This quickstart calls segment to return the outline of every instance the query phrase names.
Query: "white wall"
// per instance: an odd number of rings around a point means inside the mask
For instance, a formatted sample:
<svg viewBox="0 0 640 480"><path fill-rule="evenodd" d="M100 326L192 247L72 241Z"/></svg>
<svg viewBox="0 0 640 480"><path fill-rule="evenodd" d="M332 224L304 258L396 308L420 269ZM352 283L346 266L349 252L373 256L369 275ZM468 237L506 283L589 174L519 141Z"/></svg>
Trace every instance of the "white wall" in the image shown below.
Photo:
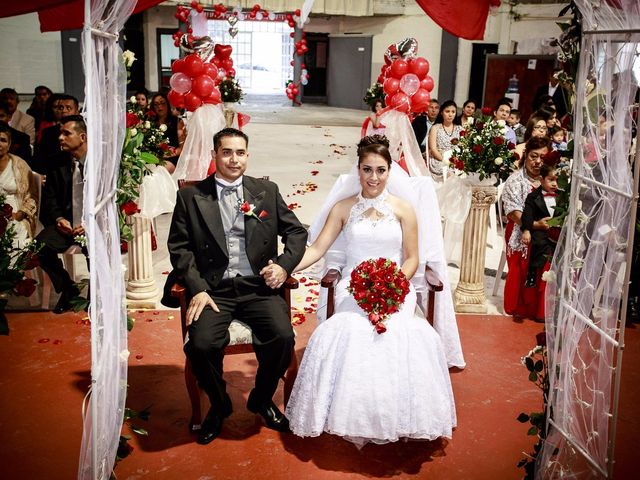
<svg viewBox="0 0 640 480"><path fill-rule="evenodd" d="M32 95L35 87L42 84L48 86L53 92L62 92L64 88L62 62L61 37L59 32L53 32L41 33L37 14L30 14L0 19L0 84L0 88L9 87L16 89L20 94Z"/></svg>
<svg viewBox="0 0 640 480"><path fill-rule="evenodd" d="M175 6L156 6L145 11L144 16L145 61L145 87L151 91L157 91L159 87L159 76L157 54L157 39L156 30L167 28L175 31L178 27L178 22L173 15L175 14Z"/></svg>

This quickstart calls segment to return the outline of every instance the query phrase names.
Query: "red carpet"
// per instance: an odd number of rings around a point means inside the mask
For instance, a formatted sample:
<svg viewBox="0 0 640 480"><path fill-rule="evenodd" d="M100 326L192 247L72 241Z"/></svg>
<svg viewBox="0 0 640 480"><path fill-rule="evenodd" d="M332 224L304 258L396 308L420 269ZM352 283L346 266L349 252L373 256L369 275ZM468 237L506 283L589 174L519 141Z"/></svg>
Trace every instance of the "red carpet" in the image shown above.
<svg viewBox="0 0 640 480"><path fill-rule="evenodd" d="M183 380L183 360L177 312L136 312L137 323L130 334L129 407L138 410L150 406L151 421L139 423L149 431L149 437L133 437L134 453L116 467L117 479L321 479L379 477L447 479L519 479L523 474L515 465L535 441L526 435L527 427L515 421L518 414L539 409L540 393L527 379L526 369L520 365L520 357L529 351L542 325L527 321L518 324L509 317L459 316L459 326L468 367L452 374L459 423L451 442L416 442L366 446L360 451L341 439L327 435L310 440L268 430L244 406L257 367L253 354L230 356L224 362L234 413L226 422L221 436L208 446L197 445L187 430L189 406ZM4 366L0 375L0 462L3 479L71 479L76 477L81 431L81 403L90 381L90 342L88 325L83 324L81 315L71 314L59 316L49 313L9 313L10 337L0 337L0 361ZM620 416L616 454L616 478L634 478L634 452L639 424L634 403L640 390L640 333L637 328L628 328L624 360ZM299 357L316 321L313 317L297 328ZM282 404L281 389L274 400Z"/></svg>

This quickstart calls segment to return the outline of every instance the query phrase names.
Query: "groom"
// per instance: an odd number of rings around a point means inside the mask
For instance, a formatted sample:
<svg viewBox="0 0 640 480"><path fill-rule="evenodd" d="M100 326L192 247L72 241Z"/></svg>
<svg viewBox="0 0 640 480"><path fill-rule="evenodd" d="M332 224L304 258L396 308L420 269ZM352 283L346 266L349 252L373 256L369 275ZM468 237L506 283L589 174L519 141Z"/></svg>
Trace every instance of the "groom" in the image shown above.
<svg viewBox="0 0 640 480"><path fill-rule="evenodd" d="M278 293L282 285L304 254L307 232L287 206L274 183L244 175L249 155L247 135L238 129L226 128L214 135L214 158L217 172L194 186L179 190L168 239L168 248L174 270L167 282L172 282L177 276L182 278L190 299L187 313L188 339L184 347L200 386L208 395L211 405L198 437L198 443L207 444L220 435L223 419L231 414L232 407L223 376L224 349L229 342L228 326L234 317L249 325L253 333L254 348L259 365L255 385L249 396L247 409L261 415L269 428L280 431L289 431L289 422L272 401L279 380L289 365L295 343L287 304ZM285 251L278 256L277 237L282 236Z"/></svg>

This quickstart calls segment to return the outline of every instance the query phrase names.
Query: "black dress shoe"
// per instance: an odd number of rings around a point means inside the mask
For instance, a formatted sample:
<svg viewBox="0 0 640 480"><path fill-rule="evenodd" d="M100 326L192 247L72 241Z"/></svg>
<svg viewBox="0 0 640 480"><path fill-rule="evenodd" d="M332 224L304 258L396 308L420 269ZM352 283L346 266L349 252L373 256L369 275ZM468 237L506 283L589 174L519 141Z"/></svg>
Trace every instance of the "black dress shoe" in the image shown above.
<svg viewBox="0 0 640 480"><path fill-rule="evenodd" d="M79 289L75 288L68 288L63 290L57 303L53 310L53 312L57 314L61 314L71 309L71 299L79 295Z"/></svg>
<svg viewBox="0 0 640 480"><path fill-rule="evenodd" d="M198 444L206 445L218 437L222 429L223 420L231 415L232 411L232 406L230 397L226 394L222 407L218 409L211 407L201 427L197 440Z"/></svg>
<svg viewBox="0 0 640 480"><path fill-rule="evenodd" d="M289 421L271 400L267 404L257 405L250 401L247 404L248 411L261 415L264 420L267 427L280 432L290 432Z"/></svg>

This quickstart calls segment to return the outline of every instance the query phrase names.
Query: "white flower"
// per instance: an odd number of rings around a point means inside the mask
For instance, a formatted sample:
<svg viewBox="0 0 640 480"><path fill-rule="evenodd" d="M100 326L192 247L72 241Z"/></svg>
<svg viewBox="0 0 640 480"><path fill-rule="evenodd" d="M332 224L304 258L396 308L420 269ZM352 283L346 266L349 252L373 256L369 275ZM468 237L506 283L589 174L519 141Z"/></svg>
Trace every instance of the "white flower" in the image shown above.
<svg viewBox="0 0 640 480"><path fill-rule="evenodd" d="M151 127L151 125L149 121L145 121L144 126L145 129L150 129Z"/></svg>
<svg viewBox="0 0 640 480"><path fill-rule="evenodd" d="M476 135L474 139L474 140L476 143L480 143L482 140L482 139L480 135Z"/></svg>
<svg viewBox="0 0 640 480"><path fill-rule="evenodd" d="M551 270L548 270L542 274L541 279L546 282L551 282L555 281L556 277L555 272Z"/></svg>
<svg viewBox="0 0 640 480"><path fill-rule="evenodd" d="M445 152L444 150L442 157L442 161L443 165L448 166L450 165L450 159L453 153L453 151L451 150L446 150Z"/></svg>
<svg viewBox="0 0 640 480"><path fill-rule="evenodd" d="M494 164L499 166L500 165L503 163L503 159L501 157L497 157L494 161Z"/></svg>
<svg viewBox="0 0 640 480"><path fill-rule="evenodd" d="M473 117L469 117L467 120L467 124L469 125L473 125L475 121L475 118Z"/></svg>
<svg viewBox="0 0 640 480"><path fill-rule="evenodd" d="M131 128L130 133L132 138L133 137L137 135L137 133L138 133L136 128Z"/></svg>
<svg viewBox="0 0 640 480"><path fill-rule="evenodd" d="M167 126L165 124L161 124L159 127L159 128L161 132L165 132L167 130Z"/></svg>
<svg viewBox="0 0 640 480"><path fill-rule="evenodd" d="M497 120L497 124L501 127L504 127L506 124L505 120L499 119L501 120Z"/></svg>
<svg viewBox="0 0 640 480"><path fill-rule="evenodd" d="M131 102L129 103L136 104L137 102L137 100L135 96L131 96L129 100Z"/></svg>
<svg viewBox="0 0 640 480"><path fill-rule="evenodd" d="M122 55L124 63L127 68L131 67L135 60L136 60L135 55L132 51L128 50L127 50L122 53Z"/></svg>

